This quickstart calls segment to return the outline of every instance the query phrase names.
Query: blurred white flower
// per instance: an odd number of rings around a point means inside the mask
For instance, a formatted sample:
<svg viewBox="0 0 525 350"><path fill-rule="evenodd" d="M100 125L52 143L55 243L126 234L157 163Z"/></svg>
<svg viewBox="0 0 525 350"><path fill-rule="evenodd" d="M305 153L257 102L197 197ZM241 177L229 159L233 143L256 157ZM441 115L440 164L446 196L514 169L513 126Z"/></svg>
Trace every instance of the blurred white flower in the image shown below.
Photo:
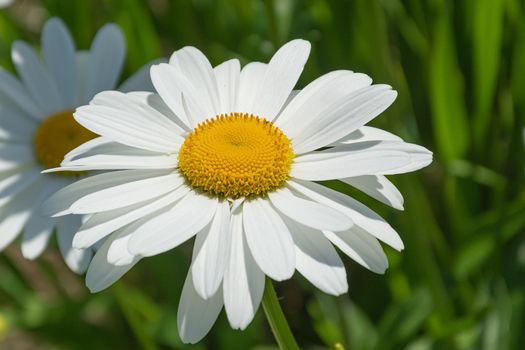
<svg viewBox="0 0 525 350"><path fill-rule="evenodd" d="M69 267L76 272L84 272L92 256L91 249L74 249L71 244L73 236L81 225L82 216L74 216L56 219L43 216L39 209L41 202L58 189L75 181L80 174L67 173L61 174L39 174L44 169L60 165L64 154L97 135L77 124L72 115L75 107L86 104L97 92L114 88L119 79L126 52L124 38L120 28L112 24L104 26L97 34L89 51L76 51L71 35L61 20L52 17L44 26L41 39L42 56L25 42L17 41L12 46L12 59L20 79L4 70L0 71L0 250L6 248L23 230L22 243L22 253L26 258L33 259L40 255L46 246L52 231L56 229L60 249ZM147 66L119 87L123 92L132 89L152 89Z"/></svg>

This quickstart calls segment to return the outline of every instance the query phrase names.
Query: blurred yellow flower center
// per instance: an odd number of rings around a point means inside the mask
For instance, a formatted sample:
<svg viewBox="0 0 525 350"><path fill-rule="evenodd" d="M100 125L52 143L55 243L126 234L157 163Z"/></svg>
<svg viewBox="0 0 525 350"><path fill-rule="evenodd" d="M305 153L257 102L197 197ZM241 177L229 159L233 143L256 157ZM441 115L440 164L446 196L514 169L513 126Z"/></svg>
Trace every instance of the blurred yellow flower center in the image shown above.
<svg viewBox="0 0 525 350"><path fill-rule="evenodd" d="M217 195L234 198L245 196L261 195L273 190L280 186L287 180L294 155L290 141L284 133L270 122L256 116L237 113L232 113L227 115L221 115L200 124L190 133L181 148L178 155L179 169L192 186Z"/></svg>
<svg viewBox="0 0 525 350"><path fill-rule="evenodd" d="M58 167L67 153L73 149L90 140L96 137L97 135L78 124L73 117L73 110L68 110L48 116L39 126L34 136L34 148L37 161L46 168L53 168ZM74 172L60 172L67 175Z"/></svg>

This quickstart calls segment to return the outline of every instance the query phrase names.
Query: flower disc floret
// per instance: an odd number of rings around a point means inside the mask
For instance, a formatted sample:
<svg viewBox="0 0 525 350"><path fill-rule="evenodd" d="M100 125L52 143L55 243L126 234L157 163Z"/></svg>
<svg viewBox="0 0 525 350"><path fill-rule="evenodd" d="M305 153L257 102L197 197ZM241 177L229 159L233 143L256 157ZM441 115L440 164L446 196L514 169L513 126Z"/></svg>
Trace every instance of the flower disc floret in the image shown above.
<svg viewBox="0 0 525 350"><path fill-rule="evenodd" d="M192 186L219 196L234 198L256 196L263 195L279 187L288 179L289 173L294 155L290 141L284 133L271 122L257 116L238 113L232 113L227 115L219 115L200 124L190 133L180 150L178 155L179 169Z"/></svg>

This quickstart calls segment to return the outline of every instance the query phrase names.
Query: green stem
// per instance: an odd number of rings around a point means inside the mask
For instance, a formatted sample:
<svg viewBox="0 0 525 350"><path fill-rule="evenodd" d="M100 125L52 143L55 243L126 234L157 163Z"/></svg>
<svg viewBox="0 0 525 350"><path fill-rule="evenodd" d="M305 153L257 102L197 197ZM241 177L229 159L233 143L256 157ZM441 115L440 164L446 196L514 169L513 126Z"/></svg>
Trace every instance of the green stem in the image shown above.
<svg viewBox="0 0 525 350"><path fill-rule="evenodd" d="M142 349L149 350L157 350L159 349L155 343L155 342L145 331L143 326L143 322L140 320L139 316L128 301L129 300L126 296L126 292L124 286L120 283L116 283L112 288L116 300L128 324L135 336L137 340L140 344Z"/></svg>
<svg viewBox="0 0 525 350"><path fill-rule="evenodd" d="M287 322L276 295L271 279L267 278L266 280L264 293L262 303L265 314L273 334L281 350L298 350L299 348Z"/></svg>

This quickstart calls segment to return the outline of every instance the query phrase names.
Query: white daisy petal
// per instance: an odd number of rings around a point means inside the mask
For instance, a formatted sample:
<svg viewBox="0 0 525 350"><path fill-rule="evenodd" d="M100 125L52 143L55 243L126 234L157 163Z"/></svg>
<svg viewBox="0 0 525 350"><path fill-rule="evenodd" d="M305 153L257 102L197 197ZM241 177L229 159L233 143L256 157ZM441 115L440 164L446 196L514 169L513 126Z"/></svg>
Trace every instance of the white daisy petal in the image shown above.
<svg viewBox="0 0 525 350"><path fill-rule="evenodd" d="M239 78L239 83L238 94L234 111L245 113L252 113L252 107L262 80L267 70L267 65L260 62L251 62L242 68ZM259 116L263 118L265 116Z"/></svg>
<svg viewBox="0 0 525 350"><path fill-rule="evenodd" d="M42 206L43 213L47 215L59 216L71 213L70 208L76 201L94 192L94 190L99 191L136 181L146 180L152 177L167 175L169 172L162 170L122 170L100 174L85 178L63 188L45 201Z"/></svg>
<svg viewBox="0 0 525 350"><path fill-rule="evenodd" d="M279 120L280 116L294 98L298 95L301 90L293 90L288 97L280 111L278 116L274 124L277 125L277 120Z"/></svg>
<svg viewBox="0 0 525 350"><path fill-rule="evenodd" d="M255 262L245 241L246 236L243 232L243 215L238 211L232 215L231 226L231 243L229 263L224 275L223 287L224 299L224 303L227 317L232 328L241 330L245 329L252 320L261 302L264 290L265 278L264 274Z"/></svg>
<svg viewBox="0 0 525 350"><path fill-rule="evenodd" d="M101 91L110 90L114 88L120 75L123 65L126 52L126 47L124 37L120 28L113 24L107 24L98 31L94 39L90 49L90 53L86 68L89 73L85 77L85 96L86 100L90 100L95 94Z"/></svg>
<svg viewBox="0 0 525 350"><path fill-rule="evenodd" d="M117 266L109 263L107 259L108 251L115 240L130 233L123 230L114 233L103 243L94 256L87 271L86 278L86 284L90 291L94 293L101 291L109 287L119 279L137 263L141 258L137 256L133 257L132 261L127 264Z"/></svg>
<svg viewBox="0 0 525 350"><path fill-rule="evenodd" d="M100 137L83 144L66 155L59 168L52 169L48 169L44 172L50 172L68 170L98 170L109 169L113 170L124 169L172 169L177 167L177 157L174 155L160 154L155 152L131 147Z"/></svg>
<svg viewBox="0 0 525 350"><path fill-rule="evenodd" d="M265 74L261 82L259 87L251 109L252 113L268 120L273 120L280 110L290 94L298 80L303 70L305 64L310 52L310 43L304 40L298 39L289 42L280 48L274 55L268 64Z"/></svg>
<svg viewBox="0 0 525 350"><path fill-rule="evenodd" d="M49 115L67 108L62 101L58 88L50 73L44 65L41 60L30 46L24 42L20 41L14 41L12 49L12 61L27 90L37 104L41 113L38 117L42 119Z"/></svg>
<svg viewBox="0 0 525 350"><path fill-rule="evenodd" d="M192 237L209 223L213 217L218 205L217 199L191 191L172 207L166 210L141 226L129 241L128 249L133 255L149 256L156 255L174 248Z"/></svg>
<svg viewBox="0 0 525 350"><path fill-rule="evenodd" d="M372 175L361 175L363 176L352 177L341 179L340 180L362 191L368 195L396 209L403 210L403 204L404 200L402 195L392 182L389 181L385 176L379 175L378 176Z"/></svg>
<svg viewBox="0 0 525 350"><path fill-rule="evenodd" d="M72 247L72 242L74 235L78 230L81 224L81 217L77 216L67 216L57 220L57 238L59 249L66 263L71 270L79 274L85 272L91 260L93 254L91 249L80 249Z"/></svg>
<svg viewBox="0 0 525 350"><path fill-rule="evenodd" d="M103 146L107 144L116 144L115 142L103 137L97 137L84 143L70 151L64 155L64 161L71 161L78 157L82 157L86 154L90 155L95 148Z"/></svg>
<svg viewBox="0 0 525 350"><path fill-rule="evenodd" d="M31 140L37 127L36 123L32 120L26 117L22 112L6 107L2 102L1 97L0 98L0 140L4 141L21 143L25 143L29 140Z"/></svg>
<svg viewBox="0 0 525 350"><path fill-rule="evenodd" d="M38 194L32 198L32 204L36 210L32 211L24 229L21 246L22 255L27 259L34 259L42 253L46 247L55 226L56 220L47 216L42 215L38 209L44 199L57 190L62 186L63 181L53 181L52 179L47 179L46 174L38 179L46 178L44 182L42 179L36 190Z"/></svg>
<svg viewBox="0 0 525 350"><path fill-rule="evenodd" d="M107 263L117 266L126 266L135 262L136 260L136 256L131 254L128 249L129 241L132 235L141 224L141 220L125 227L116 232L115 237L112 238L112 242L109 247L107 253Z"/></svg>
<svg viewBox="0 0 525 350"><path fill-rule="evenodd" d="M166 128L162 124L158 124L149 116L144 116L139 113L132 113L109 107L97 105L89 105L78 108L74 114L75 119L83 126L92 131L113 141L118 142L131 147L141 148L155 152L168 153L177 152L183 141L182 137L175 132Z"/></svg>
<svg viewBox="0 0 525 350"><path fill-rule="evenodd" d="M127 93L137 102L147 106L153 109L164 117L170 119L175 125L168 126L174 131L181 135L185 135L190 130L186 124L180 119L178 117L162 99L157 93L155 93L144 91L135 91Z"/></svg>
<svg viewBox="0 0 525 350"><path fill-rule="evenodd" d="M40 173L38 169L33 169L29 170L26 168L22 168L17 171L13 173L9 172L7 176L0 176L0 207L4 205L10 201L14 198L21 192L37 181L40 176Z"/></svg>
<svg viewBox="0 0 525 350"><path fill-rule="evenodd" d="M119 229L107 239L112 241L107 250L107 254L106 258L108 263L117 266L126 266L136 261L137 255L130 252L128 248L130 240L142 227L145 224L149 222L163 212L163 210L157 210L146 215L130 224Z"/></svg>
<svg viewBox="0 0 525 350"><path fill-rule="evenodd" d="M129 181L125 183L93 192L75 201L70 207L70 211L75 214L86 214L106 211L120 208L154 198L167 193L181 186L184 182L184 178L174 171L160 176L152 176L134 181Z"/></svg>
<svg viewBox="0 0 525 350"><path fill-rule="evenodd" d="M341 139L331 144L330 146L335 147L347 144L366 141L402 141L404 140L400 137L384 130L378 128L367 126L362 126Z"/></svg>
<svg viewBox="0 0 525 350"><path fill-rule="evenodd" d="M324 292L333 295L340 295L347 292L348 286L346 272L344 265L336 251L321 231L315 230L288 219L285 219L286 223L290 230L296 247L296 268L304 277L318 288Z"/></svg>
<svg viewBox="0 0 525 350"><path fill-rule="evenodd" d="M59 19L55 17L47 21L43 29L41 38L42 52L45 62L53 78L60 93L63 106L69 108L73 108L75 103L76 74L76 60L75 45L69 32L63 22Z"/></svg>
<svg viewBox="0 0 525 350"><path fill-rule="evenodd" d="M223 294L220 288L207 299L203 299L196 290L193 285L192 270L191 268L186 278L179 303L177 315L177 322L179 335L184 343L194 344L200 341L209 331L215 322L223 306Z"/></svg>
<svg viewBox="0 0 525 350"><path fill-rule="evenodd" d="M27 259L32 260L41 255L48 243L55 224L54 219L41 215L38 211L34 211L31 215L26 224L24 229L21 246L22 255Z"/></svg>
<svg viewBox="0 0 525 350"><path fill-rule="evenodd" d="M432 162L433 158L433 153L425 148L421 146L415 144L411 144L403 142L405 148L405 152L410 153L410 162L403 167L393 172L390 172L384 175L399 174L416 171L421 169L427 166Z"/></svg>
<svg viewBox="0 0 525 350"><path fill-rule="evenodd" d="M240 62L236 59L232 59L217 66L213 70L217 84L220 103L220 107L217 114L226 114L235 111L236 102L238 93L240 70Z"/></svg>
<svg viewBox="0 0 525 350"><path fill-rule="evenodd" d="M149 214L134 222L117 230L117 231L108 238L111 242L107 250L106 260L109 264L117 266L125 266L135 262L137 256L131 253L128 248L129 241L132 237L142 225L158 215L159 211Z"/></svg>
<svg viewBox="0 0 525 350"><path fill-rule="evenodd" d="M358 226L385 243L397 250L402 250L404 247L402 240L397 233L384 219L367 207L350 197L321 185L309 181L293 180L286 183L290 188L315 201L327 205L344 213L350 217L354 221L354 226Z"/></svg>
<svg viewBox="0 0 525 350"><path fill-rule="evenodd" d="M181 72L171 65L167 64L161 64L152 66L150 71L151 79L155 89L162 99L184 124L191 129L196 126L196 116L200 117L204 116L211 117L212 107L207 104L203 105L199 105L199 93L192 84L190 80Z"/></svg>
<svg viewBox="0 0 525 350"><path fill-rule="evenodd" d="M295 158L290 175L291 177L305 180L318 181L328 180L372 174L374 175L391 174L409 164L410 160L410 155L398 150L390 148L386 146L382 148L378 148L380 147L351 150L341 147L319 152L311 153Z"/></svg>
<svg viewBox="0 0 525 350"><path fill-rule="evenodd" d="M397 96L397 92L393 91L389 85L373 85L372 86L360 89L351 93L341 100L327 106L319 117L313 120L296 136L292 136L295 154L302 154L307 153L328 145L342 138L367 123L373 119L391 105Z"/></svg>
<svg viewBox="0 0 525 350"><path fill-rule="evenodd" d="M306 226L321 230L343 231L349 229L353 224L350 218L342 213L332 208L322 204L304 199L296 196L288 188L282 188L267 194L269 199L276 208L280 212L291 219Z"/></svg>
<svg viewBox="0 0 525 350"><path fill-rule="evenodd" d="M419 169L429 164L432 160L432 153L418 145L403 142L389 141L367 141L365 142L353 143L316 152L309 153L295 158L290 175L296 178L307 180L318 181L366 175L385 175L405 173Z"/></svg>
<svg viewBox="0 0 525 350"><path fill-rule="evenodd" d="M215 75L212 66L206 57L201 51L194 47L189 46L176 51L171 56L169 62L170 66L174 67L182 73L190 81L194 91L198 92L198 96L191 92L192 96L188 96L186 91L182 90L185 100L190 100L194 99L199 102L200 107L204 109L205 115L193 114L194 120L197 124L220 113L220 105L219 94Z"/></svg>
<svg viewBox="0 0 525 350"><path fill-rule="evenodd" d="M128 146L115 142L103 137L98 137L88 141L66 154L60 168L54 169L46 169L45 172L50 172L59 171L66 167L79 168L83 167L89 170L102 169L135 169L148 168L161 169L176 168L177 164L177 160L176 155L162 154L151 151Z"/></svg>
<svg viewBox="0 0 525 350"><path fill-rule="evenodd" d="M377 239L364 230L356 226L347 231L334 233L326 231L324 233L327 238L347 255L355 261L372 271L380 274L384 273L388 266L388 261L386 256Z"/></svg>
<svg viewBox="0 0 525 350"><path fill-rule="evenodd" d="M222 281L225 269L229 258L230 225L230 211L228 201L224 200L219 203L217 210L211 223L203 230L197 234L193 250L193 260L191 268L193 279L193 284L197 292L201 298L207 299L213 296L217 291Z"/></svg>
<svg viewBox="0 0 525 350"><path fill-rule="evenodd" d="M18 144L0 143L0 171L9 171L26 164L33 163L34 159L32 145Z"/></svg>
<svg viewBox="0 0 525 350"><path fill-rule="evenodd" d="M153 94L147 92L123 93L119 91L103 91L94 97L90 104L95 105L110 107L120 111L124 111L138 115L134 118L151 128L156 127L155 131L169 138L173 137L181 143L183 142L181 136L182 129L169 118L165 116L155 108L150 105L148 97Z"/></svg>
<svg viewBox="0 0 525 350"><path fill-rule="evenodd" d="M190 189L186 186L180 186L179 188L161 197L121 208L94 214L84 223L78 231L73 241L73 246L77 248L87 248L106 236L118 229L136 220L146 216L169 205L174 203L185 195Z"/></svg>
<svg viewBox="0 0 525 350"><path fill-rule="evenodd" d="M345 100L355 91L370 85L373 79L364 74L343 70L328 73L318 78L309 84L297 94L296 98L286 107L276 120L275 124L284 131L292 139L300 136L302 131L318 119L324 118L331 105L341 104Z"/></svg>
<svg viewBox="0 0 525 350"><path fill-rule="evenodd" d="M9 245L18 235L22 230L30 216L33 209L33 203L34 197L32 194L42 182L37 182L18 195L11 201L9 205L0 208L0 232L2 233L0 236L0 251Z"/></svg>
<svg viewBox="0 0 525 350"><path fill-rule="evenodd" d="M260 198L256 198L252 200L246 200L243 204L243 219L246 241L256 262L264 273L273 279L279 281L287 279L293 275L295 264L295 255L293 242L288 229L281 218L268 202Z"/></svg>
<svg viewBox="0 0 525 350"><path fill-rule="evenodd" d="M0 68L0 104L5 107L10 107L8 109L19 110L36 120L40 120L44 117L38 106L35 103L23 84L15 77L10 73Z"/></svg>
<svg viewBox="0 0 525 350"><path fill-rule="evenodd" d="M123 92L142 91L155 91L150 77L150 72L151 66L156 64L165 63L167 60L162 58L151 61L143 66L121 84L118 90Z"/></svg>

